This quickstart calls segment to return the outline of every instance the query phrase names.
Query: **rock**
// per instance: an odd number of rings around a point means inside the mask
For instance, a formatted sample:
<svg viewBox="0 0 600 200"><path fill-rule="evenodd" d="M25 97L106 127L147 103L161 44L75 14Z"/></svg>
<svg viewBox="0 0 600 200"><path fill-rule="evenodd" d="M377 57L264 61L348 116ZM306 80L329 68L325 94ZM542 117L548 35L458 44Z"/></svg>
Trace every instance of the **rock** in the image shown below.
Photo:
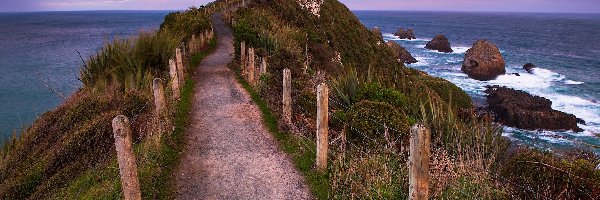
<svg viewBox="0 0 600 200"><path fill-rule="evenodd" d="M398 44L392 41L385 42L393 51L399 60L404 63L410 64L418 62L405 48Z"/></svg>
<svg viewBox="0 0 600 200"><path fill-rule="evenodd" d="M587 125L585 121L586 120L580 119L582 118L578 118L576 119L578 124L580 124Z"/></svg>
<svg viewBox="0 0 600 200"><path fill-rule="evenodd" d="M492 80L500 75L505 74L505 61L502 56L498 48L492 43L486 40L479 40L474 43L473 47L468 50L465 55L461 70L474 79L482 81Z"/></svg>
<svg viewBox="0 0 600 200"><path fill-rule="evenodd" d="M523 67L528 73L532 73L533 68L537 68L535 67L537 66L531 63L528 63L523 66Z"/></svg>
<svg viewBox="0 0 600 200"><path fill-rule="evenodd" d="M520 73L512 73L508 74L511 75L520 76Z"/></svg>
<svg viewBox="0 0 600 200"><path fill-rule="evenodd" d="M383 40L382 32L381 31L378 27L374 27L372 30L372 33L376 35L377 36L379 40Z"/></svg>
<svg viewBox="0 0 600 200"><path fill-rule="evenodd" d="M400 28L394 35L399 37L399 39L410 39L408 40L416 39L413 29L409 29L405 31L403 28Z"/></svg>
<svg viewBox="0 0 600 200"><path fill-rule="evenodd" d="M324 1L325 0L297 0L301 7L317 17L320 18L320 14L321 6L323 5Z"/></svg>
<svg viewBox="0 0 600 200"><path fill-rule="evenodd" d="M440 34L441 35L436 35L431 41L426 44L425 48L432 50L436 50L440 52L448 53L452 53L453 51L451 47L451 45L449 41L445 36Z"/></svg>
<svg viewBox="0 0 600 200"><path fill-rule="evenodd" d="M515 90L510 88L497 86L488 86L484 93L487 93L487 97L488 109L494 112L498 120L505 125L522 129L531 130L543 129L544 130L571 130L579 132L583 130L577 126L577 117L574 115L555 110L551 108L552 102L545 98L531 95L523 91Z"/></svg>

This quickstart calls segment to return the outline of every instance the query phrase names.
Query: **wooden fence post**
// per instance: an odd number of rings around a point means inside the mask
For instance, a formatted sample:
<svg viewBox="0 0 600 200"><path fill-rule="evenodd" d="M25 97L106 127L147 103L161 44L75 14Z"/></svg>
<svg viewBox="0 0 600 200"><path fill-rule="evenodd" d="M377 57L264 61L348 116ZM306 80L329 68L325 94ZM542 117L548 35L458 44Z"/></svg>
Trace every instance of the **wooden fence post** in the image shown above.
<svg viewBox="0 0 600 200"><path fill-rule="evenodd" d="M240 60L242 75L245 75L246 71L245 73L246 61L247 61L246 56L246 48L245 41L242 41L240 44Z"/></svg>
<svg viewBox="0 0 600 200"><path fill-rule="evenodd" d="M115 141L117 156L121 179L123 193L126 200L140 200L141 198L140 183L139 185L138 179L136 161L134 155L132 147L132 137L130 127L130 123L127 117L120 115L113 119L112 123L113 133Z"/></svg>
<svg viewBox="0 0 600 200"><path fill-rule="evenodd" d="M163 81L159 78L155 78L153 81L153 94L155 102L155 111L157 116L161 116L160 115L164 109L166 104L165 103L165 99L164 88L162 82Z"/></svg>
<svg viewBox="0 0 600 200"><path fill-rule="evenodd" d="M329 91L327 85L324 83L322 83L317 86L317 147L316 166L318 170L325 170L327 167L328 143L328 99Z"/></svg>
<svg viewBox="0 0 600 200"><path fill-rule="evenodd" d="M260 75L263 75L267 73L267 57L263 57L261 58L260 71Z"/></svg>
<svg viewBox="0 0 600 200"><path fill-rule="evenodd" d="M248 51L248 62L247 71L248 75L247 79L250 84L252 84L254 83L255 69L255 55L254 48L250 47Z"/></svg>
<svg viewBox="0 0 600 200"><path fill-rule="evenodd" d="M185 79L185 74L184 76L185 69L182 58L181 50L180 48L176 48L176 55L177 69L178 77L180 82L180 86L181 84L182 86Z"/></svg>
<svg viewBox="0 0 600 200"><path fill-rule="evenodd" d="M171 79L171 85L174 99L179 99L180 95L179 86L180 83L179 78L177 72L177 67L176 62L172 59L170 59L169 62L169 71Z"/></svg>
<svg viewBox="0 0 600 200"><path fill-rule="evenodd" d="M191 37L189 46L190 52L195 53L197 49L196 39L196 35L194 33Z"/></svg>
<svg viewBox="0 0 600 200"><path fill-rule="evenodd" d="M290 69L284 69L283 72L283 101L282 99L283 107L283 113L285 122L289 125L291 125L292 108L291 105L291 73Z"/></svg>
<svg viewBox="0 0 600 200"><path fill-rule="evenodd" d="M409 161L409 200L427 200L429 193L429 165L430 153L431 131L422 125L417 124L410 128L410 138Z"/></svg>

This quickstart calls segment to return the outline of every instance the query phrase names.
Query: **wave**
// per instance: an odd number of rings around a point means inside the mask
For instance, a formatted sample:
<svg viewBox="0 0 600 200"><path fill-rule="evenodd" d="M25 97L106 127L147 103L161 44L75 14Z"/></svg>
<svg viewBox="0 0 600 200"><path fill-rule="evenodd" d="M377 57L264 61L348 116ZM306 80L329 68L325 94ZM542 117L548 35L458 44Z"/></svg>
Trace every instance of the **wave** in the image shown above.
<svg viewBox="0 0 600 200"><path fill-rule="evenodd" d="M565 80L565 81L564 83L568 85L577 85L584 84L584 82L569 80Z"/></svg>
<svg viewBox="0 0 600 200"><path fill-rule="evenodd" d="M453 53L456 54L463 54L467 52L468 49L469 51L470 47L464 47L458 46L460 47L452 47L453 52L454 51Z"/></svg>
<svg viewBox="0 0 600 200"><path fill-rule="evenodd" d="M382 34L384 40L389 41L387 40L398 41L415 42L420 42L429 41L432 39L430 38L419 38L410 40L408 39L400 39L399 37L389 33Z"/></svg>
<svg viewBox="0 0 600 200"><path fill-rule="evenodd" d="M411 64L406 64L409 66L419 67L422 66L429 66L431 65L429 61L429 60L433 58L431 58L427 57L415 56L413 57L419 62Z"/></svg>

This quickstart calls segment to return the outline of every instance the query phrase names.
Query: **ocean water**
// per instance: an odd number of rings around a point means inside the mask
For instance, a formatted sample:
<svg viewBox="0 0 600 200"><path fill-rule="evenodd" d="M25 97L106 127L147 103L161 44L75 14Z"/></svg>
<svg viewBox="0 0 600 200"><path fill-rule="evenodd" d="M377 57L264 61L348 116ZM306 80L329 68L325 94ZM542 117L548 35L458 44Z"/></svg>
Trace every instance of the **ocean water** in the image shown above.
<svg viewBox="0 0 600 200"><path fill-rule="evenodd" d="M493 13L471 12L428 12L406 11L354 11L359 19L369 28L380 27L386 40L392 40L407 48L419 62L407 66L424 71L431 75L449 80L464 90L477 101L484 101L484 85L501 85L521 90L550 99L553 103L552 108L572 114L586 121L588 125L578 124L586 131L579 133L572 132L528 131L505 127L503 134L517 142L551 150L578 147L600 152L594 145L600 146L600 104L600 14L562 14L540 13ZM471 79L460 70L465 53L477 39L488 39L498 46L506 61L507 73L520 73L520 76L512 75L503 75L492 81L478 81ZM437 34L443 34L450 40L454 53L447 54L431 51L424 48L425 44ZM415 29L417 40L400 40L392 34L400 27ZM533 74L529 74L521 67L528 62L536 64L539 68L535 69Z"/></svg>
<svg viewBox="0 0 600 200"><path fill-rule="evenodd" d="M86 11L84 12L46 12L24 13L0 13L0 142L9 137L13 130L18 130L31 124L36 117L56 107L65 100L58 93L68 97L72 94L83 84L77 79L82 63L78 51L84 59L102 47L104 43L109 41L116 37L122 38L137 34L140 31L157 29L168 11Z"/></svg>

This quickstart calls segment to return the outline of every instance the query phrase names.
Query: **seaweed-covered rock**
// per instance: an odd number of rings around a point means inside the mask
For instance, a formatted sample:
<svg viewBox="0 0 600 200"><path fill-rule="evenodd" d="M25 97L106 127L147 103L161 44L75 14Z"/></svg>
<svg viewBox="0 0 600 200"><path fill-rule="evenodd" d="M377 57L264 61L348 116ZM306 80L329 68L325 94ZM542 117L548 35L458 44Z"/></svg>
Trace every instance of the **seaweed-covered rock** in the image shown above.
<svg viewBox="0 0 600 200"><path fill-rule="evenodd" d="M505 61L496 45L486 40L479 40L474 43L473 47L468 50L465 55L461 70L467 74L472 78L478 80L485 81L494 79L498 76L506 73L505 66Z"/></svg>
<svg viewBox="0 0 600 200"><path fill-rule="evenodd" d="M536 67L536 65L532 63L528 63L523 66L523 67L528 73L532 73L534 67L535 69Z"/></svg>
<svg viewBox="0 0 600 200"><path fill-rule="evenodd" d="M436 50L440 52L448 53L452 53L453 51L451 47L451 45L448 39L443 35L439 34L440 35L436 35L431 41L426 44L425 48L432 50Z"/></svg>
<svg viewBox="0 0 600 200"><path fill-rule="evenodd" d="M416 39L415 34L414 36L414 31L415 30L411 29L404 30L404 28L400 28L394 35L399 37L399 39L410 39L408 40Z"/></svg>
<svg viewBox="0 0 600 200"><path fill-rule="evenodd" d="M541 129L548 130L564 130L583 131L577 126L578 118L574 115L555 110L551 108L552 102L545 98L531 95L523 91L515 90L510 88L498 86L488 86L488 88L485 92L487 94L487 102L489 105L489 109L494 112L499 119L500 122L508 126L531 130Z"/></svg>
<svg viewBox="0 0 600 200"><path fill-rule="evenodd" d="M418 62L405 48L398 44L392 41L389 41L385 43L394 51L394 53L401 62L405 63L410 64Z"/></svg>

